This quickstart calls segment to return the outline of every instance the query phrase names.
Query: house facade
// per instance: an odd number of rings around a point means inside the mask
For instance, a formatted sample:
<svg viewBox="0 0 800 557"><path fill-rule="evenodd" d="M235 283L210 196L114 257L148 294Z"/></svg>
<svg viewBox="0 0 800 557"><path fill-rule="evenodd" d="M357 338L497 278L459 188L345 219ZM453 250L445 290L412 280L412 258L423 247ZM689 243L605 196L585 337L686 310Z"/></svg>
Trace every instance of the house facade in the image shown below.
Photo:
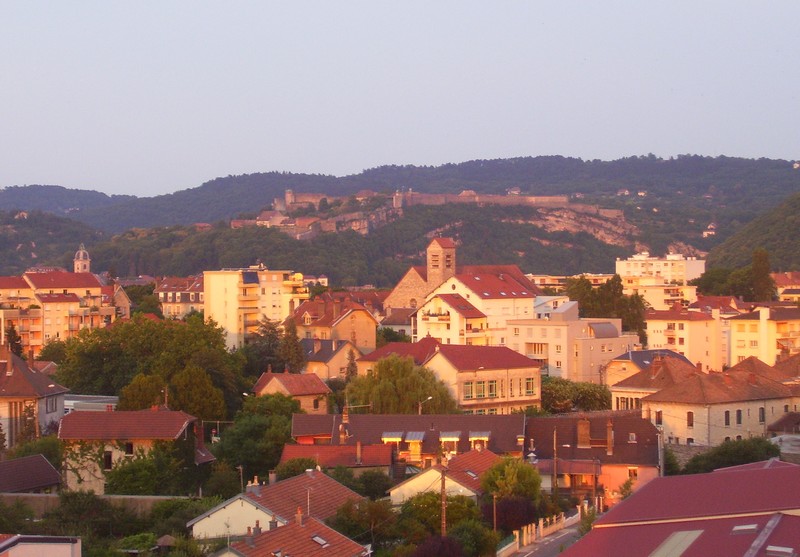
<svg viewBox="0 0 800 557"><path fill-rule="evenodd" d="M779 360L800 353L800 308L788 307L759 307L753 311L730 318L730 341L731 363L735 364L753 356L770 365L774 365Z"/></svg>
<svg viewBox="0 0 800 557"><path fill-rule="evenodd" d="M305 362L304 373L314 374L324 381L335 379L345 379L352 352L353 362L363 355L360 350L349 340L313 339L303 338L299 340L305 354Z"/></svg>
<svg viewBox="0 0 800 557"><path fill-rule="evenodd" d="M313 300L305 301L294 310L288 318L294 321L298 336L302 339L314 339L344 341L349 341L363 353L368 353L374 350L376 346L376 334L378 322L372 313L363 305L349 298L343 299L325 293Z"/></svg>
<svg viewBox="0 0 800 557"><path fill-rule="evenodd" d="M287 270L270 270L261 265L246 268L205 271L203 275L204 295L204 315L207 320L212 320L225 331L226 343L229 348L238 348L244 345L250 336L258 332L259 324L263 318L281 322L293 312L301 303L309 298L309 292L304 283L302 274Z"/></svg>
<svg viewBox="0 0 800 557"><path fill-rule="evenodd" d="M692 311L685 309L678 303L668 310L648 310L645 314L647 332L648 348L653 350L668 349L683 355L692 362L700 365L703 371L721 371L728 362L727 354L723 353L723 345L720 341L725 329L719 310L713 308L710 312L700 311Z"/></svg>
<svg viewBox="0 0 800 557"><path fill-rule="evenodd" d="M204 312L204 288L203 275L184 277L164 277L157 282L153 292L158 298L164 318L180 319L193 312Z"/></svg>
<svg viewBox="0 0 800 557"><path fill-rule="evenodd" d="M261 374L253 388L254 395L261 396L278 393L293 398L299 402L302 410L310 414L328 414L328 396L331 392L330 388L315 374L311 373L301 374L265 372Z"/></svg>

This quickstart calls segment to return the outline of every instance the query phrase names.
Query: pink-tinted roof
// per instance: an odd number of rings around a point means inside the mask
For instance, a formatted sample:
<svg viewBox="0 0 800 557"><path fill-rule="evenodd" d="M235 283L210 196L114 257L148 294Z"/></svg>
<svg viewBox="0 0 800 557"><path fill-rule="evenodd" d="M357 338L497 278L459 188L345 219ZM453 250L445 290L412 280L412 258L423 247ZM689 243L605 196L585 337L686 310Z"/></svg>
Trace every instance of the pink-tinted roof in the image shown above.
<svg viewBox="0 0 800 557"><path fill-rule="evenodd" d="M285 373L276 373L264 372L259 378L251 391L257 394L261 394L268 384L272 381L278 381L286 390L290 396L321 395L326 394L331 392L330 388L314 373L301 374Z"/></svg>
<svg viewBox="0 0 800 557"><path fill-rule="evenodd" d="M792 396L791 389L781 383L749 371L741 371L732 368L722 373L696 374L678 383L674 384L644 398L647 402L672 402L690 404L712 404L742 401L787 398Z"/></svg>
<svg viewBox="0 0 800 557"><path fill-rule="evenodd" d="M500 456L487 449L473 450L457 455L448 461L448 469L447 474L464 486L476 493L482 493L480 477L500 460Z"/></svg>
<svg viewBox="0 0 800 557"><path fill-rule="evenodd" d="M294 320L298 326L315 327L329 327L333 326L349 314L353 312L362 312L377 324L377 321L369 310L363 305L348 298L343 300L324 294L312 300L307 300L300 304L289 318ZM310 317L311 322L306 325L305 320L306 316Z"/></svg>
<svg viewBox="0 0 800 557"><path fill-rule="evenodd" d="M310 516L322 520L334 515L339 507L349 500L362 500L362 496L346 487L322 472L312 470L278 482L272 485L249 487L246 496L272 511L285 521L292 520L298 507L302 508L305 513L310 506Z"/></svg>
<svg viewBox="0 0 800 557"><path fill-rule="evenodd" d="M88 273L73 273L62 271L49 271L47 272L25 272L24 277L35 289L64 288L98 288L103 285L94 274Z"/></svg>
<svg viewBox="0 0 800 557"><path fill-rule="evenodd" d="M80 299L77 295L73 293L67 294L43 294L42 293L34 295L42 304L55 303L80 303Z"/></svg>
<svg viewBox="0 0 800 557"><path fill-rule="evenodd" d="M38 399L65 393L68 389L56 383L48 374L39 372L34 369L30 369L26 361L10 352L4 345L0 350L0 398L17 398L21 397Z"/></svg>
<svg viewBox="0 0 800 557"><path fill-rule="evenodd" d="M426 337L415 343L392 342L374 351L359 358L359 361L368 362L374 362L392 355L397 355L401 357L412 357L416 365L422 365L432 354L440 343L431 337Z"/></svg>
<svg viewBox="0 0 800 557"><path fill-rule="evenodd" d="M453 345L440 344L436 352L441 354L455 367L460 371L483 369L508 369L541 367L538 363L533 360L506 347L494 346ZM437 353L433 353L426 362L430 361Z"/></svg>
<svg viewBox="0 0 800 557"><path fill-rule="evenodd" d="M678 302L676 305L668 310L647 310L645 313L645 320L676 321L706 321L713 320L712 316L706 313L698 311L688 311L683 309Z"/></svg>
<svg viewBox="0 0 800 557"><path fill-rule="evenodd" d="M16 290L21 289L29 289L30 285L25 280L22 276L0 276L0 289L12 289Z"/></svg>
<svg viewBox="0 0 800 557"><path fill-rule="evenodd" d="M294 517L289 524L270 530L263 530L266 525L261 525L262 532L249 540L238 541L231 544L231 549L246 557L274 557L279 549L281 555L290 556L319 557L359 557L367 554L365 548L319 521L313 518L304 517L299 524Z"/></svg>
<svg viewBox="0 0 800 557"><path fill-rule="evenodd" d="M794 271L790 272L770 273L777 287L783 287L796 285L800 285L800 271Z"/></svg>
<svg viewBox="0 0 800 557"><path fill-rule="evenodd" d="M657 391L680 382L692 376L698 372L696 367L681 359L669 356L665 356L654 360L649 367L615 384L613 387L643 389Z"/></svg>
<svg viewBox="0 0 800 557"><path fill-rule="evenodd" d="M85 411L74 411L64 416L59 425L59 439L72 441L87 440L128 440L137 439L170 440L176 439L196 418L181 411L173 411L159 408L150 410L97 412Z"/></svg>
<svg viewBox="0 0 800 557"><path fill-rule="evenodd" d="M640 488L635 495L627 499L597 520L596 525L606 525L636 522L652 522L679 519L689 519L750 513L768 513L786 510L800 510L800 467L750 469L721 473L715 472L711 473L661 477L652 480Z"/></svg>
<svg viewBox="0 0 800 557"><path fill-rule="evenodd" d="M440 294L436 296L458 313L467 319L478 318L484 318L487 316L459 294Z"/></svg>
<svg viewBox="0 0 800 557"><path fill-rule="evenodd" d="M439 237L432 239L431 244L437 243L440 247L445 248L451 249L452 248L456 248L456 245L453 239L448 237Z"/></svg>
<svg viewBox="0 0 800 557"><path fill-rule="evenodd" d="M798 548L797 532L800 528L800 517L779 513L773 513L756 516L732 517L714 520L704 519L666 523L618 526L609 528L595 528L576 543L560 553L560 557L593 557L611 555L615 557L639 557L651 555L671 555L684 557L735 556L765 557L779 554L766 551L769 546ZM670 545L675 550L671 553L657 552ZM682 538L687 546L681 547Z"/></svg>
<svg viewBox="0 0 800 557"><path fill-rule="evenodd" d="M203 292L203 274L195 276L183 277L164 277L158 281L155 287L154 292L158 293L163 292Z"/></svg>
<svg viewBox="0 0 800 557"><path fill-rule="evenodd" d="M317 464L325 468L332 468L337 466L362 467L391 466L393 446L387 444L369 445L363 445L361 451L361 460L357 459L357 447L352 445L311 445L285 444L280 461L284 463L288 460L298 458L310 458L316 460Z"/></svg>
<svg viewBox="0 0 800 557"><path fill-rule="evenodd" d="M44 456L39 454L28 456L0 462L0 493L31 492L61 485L61 479L60 474Z"/></svg>
<svg viewBox="0 0 800 557"><path fill-rule="evenodd" d="M507 272L489 273L483 272L479 273L459 273L455 278L482 299L504 299L535 298L536 294L534 288L527 279L523 281Z"/></svg>

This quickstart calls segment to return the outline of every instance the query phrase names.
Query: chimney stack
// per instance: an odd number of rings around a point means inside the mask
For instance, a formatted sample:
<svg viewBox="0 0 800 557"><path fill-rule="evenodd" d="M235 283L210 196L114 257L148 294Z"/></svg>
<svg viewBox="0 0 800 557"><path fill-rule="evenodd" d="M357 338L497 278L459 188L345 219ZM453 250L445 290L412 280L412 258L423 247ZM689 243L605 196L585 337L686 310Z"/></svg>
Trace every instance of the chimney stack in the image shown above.
<svg viewBox="0 0 800 557"><path fill-rule="evenodd" d="M301 525L302 527L303 523L303 515L301 507L298 506L297 511L295 516L297 524Z"/></svg>
<svg viewBox="0 0 800 557"><path fill-rule="evenodd" d="M613 455L614 436L613 427L613 423L610 417L607 421L607 436L606 443L607 441L606 453L608 457Z"/></svg>
<svg viewBox="0 0 800 557"><path fill-rule="evenodd" d="M698 361L697 363L696 361L696 369L698 373L702 373L703 371L702 362Z"/></svg>
<svg viewBox="0 0 800 557"><path fill-rule="evenodd" d="M268 475L268 479L269 485L274 485L277 481L277 475L275 470L274 469L269 471Z"/></svg>
<svg viewBox="0 0 800 557"><path fill-rule="evenodd" d="M361 441L357 441L356 446L356 464L361 466L362 462L362 445Z"/></svg>
<svg viewBox="0 0 800 557"><path fill-rule="evenodd" d="M255 526L253 529L253 535L255 536L259 536L257 535L261 534L262 530L260 526L260 521L256 519Z"/></svg>

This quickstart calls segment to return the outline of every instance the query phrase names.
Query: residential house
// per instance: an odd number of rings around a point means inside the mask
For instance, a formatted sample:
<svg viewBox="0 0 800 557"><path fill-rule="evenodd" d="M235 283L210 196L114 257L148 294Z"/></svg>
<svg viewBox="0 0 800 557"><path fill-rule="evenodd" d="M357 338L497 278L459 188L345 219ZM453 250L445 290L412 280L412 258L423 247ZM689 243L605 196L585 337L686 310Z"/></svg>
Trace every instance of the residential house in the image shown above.
<svg viewBox="0 0 800 557"><path fill-rule="evenodd" d="M706 372L713 370L720 371L728 361L727 354L723 353L723 345L720 341L723 335L723 320L718 309L713 309L709 312L684 309L680 304L676 303L669 310L646 310L645 317L648 339L648 349L669 349L684 355L692 362L699 365Z"/></svg>
<svg viewBox="0 0 800 557"><path fill-rule="evenodd" d="M364 498L320 471L312 470L293 477L266 485L259 484L257 479L248 485L245 493L236 495L188 522L186 527L191 529L193 537L197 539L216 538L244 535L251 526L257 522L272 530L290 524L298 508L302 509L307 516L323 521L334 515L339 507L348 501L359 501Z"/></svg>
<svg viewBox="0 0 800 557"><path fill-rule="evenodd" d="M414 343L401 342L391 342L376 350L360 357L356 362L359 377L365 375L373 371L377 362L392 355L396 355L402 357L411 357L415 365L419 366L423 366L430 356L435 352L436 348L440 343L431 337L426 337Z"/></svg>
<svg viewBox="0 0 800 557"><path fill-rule="evenodd" d="M354 445L314 445L286 444L283 449L280 461L281 464L292 459L303 458L312 459L321 467L325 469L331 469L342 466L351 470L356 478L366 471L380 471L390 477L394 477L395 471L393 465L393 452L391 446L383 444L362 445L358 442Z"/></svg>
<svg viewBox="0 0 800 557"><path fill-rule="evenodd" d="M477 448L455 456L446 462L446 466L441 463L425 469L404 481L392 487L389 491L391 501L394 506L401 505L407 500L421 493L432 491L439 493L442 488L442 475L444 479L444 489L448 496L460 495L471 498L475 503L483 493L481 486L481 476L502 458L487 449Z"/></svg>
<svg viewBox="0 0 800 557"><path fill-rule="evenodd" d="M412 314L413 329L412 339L416 340L429 335L436 337L436 332L448 326L449 311L453 318L459 317L458 322L464 324L464 328L454 329L459 336L442 336L443 340L458 340L457 344L478 344L503 345L507 343L508 320L532 318L537 289L515 266L478 266L466 272L459 272L434 289L426 299L425 306L430 318L426 320L426 314L418 311L415 320ZM438 306L427 303L433 298L439 296ZM443 294L451 298L442 299Z"/></svg>
<svg viewBox="0 0 800 557"><path fill-rule="evenodd" d="M204 312L204 278L202 274L188 277L164 277L157 281L154 291L159 300L162 312L165 318L180 319L193 312Z"/></svg>
<svg viewBox="0 0 800 557"><path fill-rule="evenodd" d="M800 271L794 271L790 272L770 273L774 281L779 299L780 301L800 303Z"/></svg>
<svg viewBox="0 0 800 557"><path fill-rule="evenodd" d="M642 399L661 390L679 383L702 371L690 364L684 359L657 354L648 367L610 386L612 405L612 409L619 410L642 409Z"/></svg>
<svg viewBox="0 0 800 557"><path fill-rule="evenodd" d="M368 353L374 350L376 346L376 333L378 321L367 308L351 299L342 299L325 293L312 300L305 301L294 310L288 318L295 322L299 338L344 341L349 341L363 353Z"/></svg>
<svg viewBox="0 0 800 557"><path fill-rule="evenodd" d="M467 414L508 414L528 408L541 406L541 381L540 366L534 361L506 347L498 346L453 345L439 344L424 363L447 387L463 412Z"/></svg>
<svg viewBox="0 0 800 557"><path fill-rule="evenodd" d="M780 307L759 307L753 311L729 318L730 336L731 363L737 363L751 356L755 356L771 366L779 360L795 354L800 353L800 308Z"/></svg>
<svg viewBox="0 0 800 557"><path fill-rule="evenodd" d="M309 298L309 292L304 283L302 274L287 270L270 270L261 264L245 268L205 271L203 275L204 298L203 305L205 318L213 321L224 330L228 348L238 348L243 346L252 335L257 333L261 319L283 322L301 303Z"/></svg>
<svg viewBox="0 0 800 557"><path fill-rule="evenodd" d="M631 479L634 492L664 473L663 468L659 430L635 412L604 412L575 413L530 419L527 424L525 458L536 466L542 478L542 489L553 492L555 486L562 493L567 493L582 500L596 501L597 507L612 506L621 500L620 486Z"/></svg>
<svg viewBox="0 0 800 557"><path fill-rule="evenodd" d="M64 397L68 389L58 384L48 375L30 368L26 361L12 353L4 344L0 349L0 425L6 437L6 448L12 448L29 437L36 437L53 429L64 413Z"/></svg>
<svg viewBox="0 0 800 557"><path fill-rule="evenodd" d="M417 329L417 339L421 333L423 338L431 337L444 344L488 345L491 339L489 333L487 316L459 294L441 294L435 295L426 300L416 312L411 314L412 324L416 317Z"/></svg>
<svg viewBox="0 0 800 557"><path fill-rule="evenodd" d="M752 357L723 372L698 373L641 399L643 417L652 421L654 425L663 429L665 441L669 444L680 444L714 446L726 440L746 438L765 435L768 422L772 422L783 413L788 412L793 401L792 389L781 382L774 369Z"/></svg>
<svg viewBox="0 0 800 557"><path fill-rule="evenodd" d="M629 350L613 358L607 365L604 373L605 377L603 384L609 385L613 385L644 370L649 368L653 361L660 357L667 358L667 357L674 358L681 360L686 364L693 365L686 357L671 350L662 349L660 350Z"/></svg>
<svg viewBox="0 0 800 557"><path fill-rule="evenodd" d="M798 554L798 533L800 525L800 467L786 463L770 461L751 465L720 469L710 473L661 477L654 479L630 497L597 519L590 532L560 554L564 557L593 557L597 555L613 555L619 557L678 555L682 557L705 557L710 555L789 556Z"/></svg>
<svg viewBox="0 0 800 557"><path fill-rule="evenodd" d="M403 414L388 415L366 414L352 414L348 412L342 414L317 415L295 414L292 418L292 436L299 445L355 445L361 441L362 446L382 444L393 447L396 462L427 468L438 462L442 455L450 457L467 452L480 446L502 456L520 457L525 446L525 425L528 419L524 414L490 415L438 414L413 415Z"/></svg>
<svg viewBox="0 0 800 557"><path fill-rule="evenodd" d="M411 337L412 327L412 321L411 316L416 310L412 308L389 308L387 315L380 320L380 327L390 329L397 333Z"/></svg>
<svg viewBox="0 0 800 557"><path fill-rule="evenodd" d="M33 555L46 555L50 557L76 557L82 555L81 538L72 536L27 535L15 534L0 534L0 557L29 557Z"/></svg>
<svg viewBox="0 0 800 557"><path fill-rule="evenodd" d="M548 296L547 303L537 304L537 318L508 320L505 335L507 346L539 363L546 374L571 380L598 383L603 383L602 371L614 355L637 346L640 342L636 333L622 333L621 318L580 318L578 302Z"/></svg>
<svg viewBox="0 0 800 557"><path fill-rule="evenodd" d="M61 474L42 454L33 455L0 462L0 493L51 493L59 490L61 483Z"/></svg>
<svg viewBox="0 0 800 557"><path fill-rule="evenodd" d="M335 379L344 379L352 356L354 362L363 354L350 340L314 339L302 338L300 342L306 358L304 373L315 374L324 381Z"/></svg>
<svg viewBox="0 0 800 557"><path fill-rule="evenodd" d="M65 447L65 485L70 490L92 490L97 494L105 493L105 474L118 463L139 454L151 451L157 442L173 443L186 457L186 465L202 465L216 460L203 444L202 425L198 419L183 412L155 407L147 410L94 412L90 411L73 411L63 417L59 426L58 437Z"/></svg>
<svg viewBox="0 0 800 557"><path fill-rule="evenodd" d="M258 396L280 393L285 396L291 397L298 401L302 410L310 414L328 414L328 396L331 392L330 388L322 381L318 375L311 373L300 374L264 372L258 379L251 391Z"/></svg>
<svg viewBox="0 0 800 557"><path fill-rule="evenodd" d="M372 554L370 549L357 543L329 527L319 520L303 515L303 510L299 507L294 521L280 528L263 531L258 521L253 529L248 531L242 540L233 542L228 546L214 553L213 557L285 557L296 556L319 557L365 557Z"/></svg>

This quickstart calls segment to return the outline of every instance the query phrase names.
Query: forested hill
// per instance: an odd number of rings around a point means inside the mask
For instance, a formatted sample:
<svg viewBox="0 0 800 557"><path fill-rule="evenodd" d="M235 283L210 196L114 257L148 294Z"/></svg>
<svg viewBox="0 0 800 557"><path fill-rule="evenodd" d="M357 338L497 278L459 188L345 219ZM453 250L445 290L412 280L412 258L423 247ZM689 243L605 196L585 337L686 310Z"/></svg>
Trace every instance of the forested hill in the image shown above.
<svg viewBox="0 0 800 557"><path fill-rule="evenodd" d="M800 270L800 218L800 194L794 194L777 207L761 215L746 225L711 252L708 257L708 267L738 268L750 264L752 253L756 248L763 247L769 252L771 267L775 270L785 271Z"/></svg>
<svg viewBox="0 0 800 557"><path fill-rule="evenodd" d="M287 188L300 192L318 192L338 196L350 195L362 189L387 192L410 188L422 192L458 192L467 188L482 193L504 193L507 188L519 187L523 195L580 194L587 202L626 209L631 220L654 221L653 234L669 233L660 229L657 223L684 218L716 221L721 238L800 189L800 171L793 169L790 162L779 160L689 156L661 159L651 155L608 161L592 161L556 156L472 161L433 167L385 166L343 177L272 172L217 178L198 187L152 198L110 197L98 193L64 189L30 190L44 186L12 187L0 191L0 210L35 208L65 214L102 230L120 232L128 229L229 220L242 213L252 213L266 207ZM617 191L630 189L631 197L617 197ZM645 198L637 197L639 191L648 192ZM46 200L56 194L58 199Z"/></svg>

